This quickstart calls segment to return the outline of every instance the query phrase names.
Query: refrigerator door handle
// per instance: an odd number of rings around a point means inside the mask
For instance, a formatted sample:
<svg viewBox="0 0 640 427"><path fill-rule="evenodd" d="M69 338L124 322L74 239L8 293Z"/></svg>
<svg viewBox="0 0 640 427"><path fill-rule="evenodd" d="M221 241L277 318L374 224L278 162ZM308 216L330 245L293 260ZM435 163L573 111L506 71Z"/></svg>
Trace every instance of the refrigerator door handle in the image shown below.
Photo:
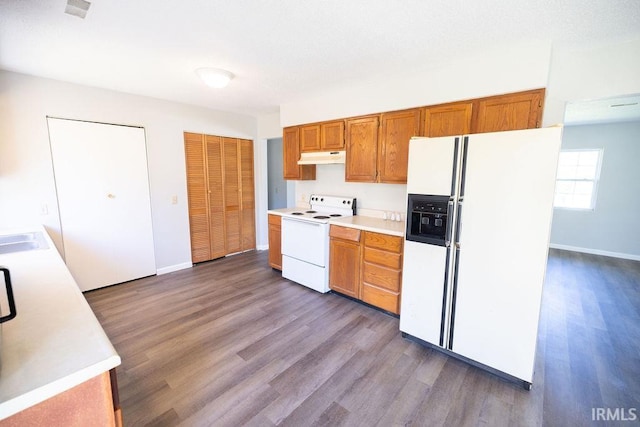
<svg viewBox="0 0 640 427"><path fill-rule="evenodd" d="M458 248L460 247L461 231L461 220L463 204L462 200L459 200L458 205L456 222L455 233L455 240L454 242L456 247Z"/></svg>
<svg viewBox="0 0 640 427"><path fill-rule="evenodd" d="M452 224L453 218L454 204L453 199L450 199L448 203L447 212L447 222L445 234L445 247L450 247L452 238Z"/></svg>
<svg viewBox="0 0 640 427"><path fill-rule="evenodd" d="M460 190L459 195L460 198L464 197L465 186L466 182L467 157L468 151L469 137L464 135L463 144L462 158L461 173Z"/></svg>

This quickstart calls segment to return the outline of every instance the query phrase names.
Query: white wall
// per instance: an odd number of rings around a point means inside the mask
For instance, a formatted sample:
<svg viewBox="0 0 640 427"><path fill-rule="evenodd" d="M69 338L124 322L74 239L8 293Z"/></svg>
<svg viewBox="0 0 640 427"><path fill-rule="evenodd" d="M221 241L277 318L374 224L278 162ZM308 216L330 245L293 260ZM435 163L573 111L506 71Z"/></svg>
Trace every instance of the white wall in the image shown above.
<svg viewBox="0 0 640 427"><path fill-rule="evenodd" d="M640 169L637 164L640 159L640 121L630 122L573 126L568 126L564 128L562 149L592 148L603 148L603 158L595 208L594 210L576 210L554 209L551 237L552 246L587 252L640 259L640 223L637 216L640 211Z"/></svg>
<svg viewBox="0 0 640 427"><path fill-rule="evenodd" d="M566 102L597 99L630 94L640 93L640 39L614 44L591 46L566 46L554 47L551 60L543 121L543 126L549 126L563 121Z"/></svg>
<svg viewBox="0 0 640 427"><path fill-rule="evenodd" d="M407 64L406 72L400 75L384 76L356 82L345 82L341 87L280 106L281 126L286 126L360 115L428 105L537 88L546 87L551 56L551 46L547 43L536 44L498 46L491 51L479 52L474 55L449 61L445 63L438 63L435 58L433 68L417 68L411 64Z"/></svg>
<svg viewBox="0 0 640 427"><path fill-rule="evenodd" d="M257 117L257 130L258 138L256 141L254 154L255 158L256 202L256 218L257 230L256 243L258 249L268 249L268 226L267 221L268 199L268 159L267 140L271 138L282 138L282 128L280 125L280 113L273 113L271 114L265 114Z"/></svg>
<svg viewBox="0 0 640 427"><path fill-rule="evenodd" d="M217 111L149 98L43 79L0 70L0 227L25 226L44 224L53 235L56 245L60 243L60 227L46 121L47 116L140 126L146 129L156 261L157 268L165 272L191 263L183 138L183 130L250 139L257 136L257 122L253 117ZM41 205L48 205L48 215L41 214ZM178 204L172 206L170 198L177 194Z"/></svg>

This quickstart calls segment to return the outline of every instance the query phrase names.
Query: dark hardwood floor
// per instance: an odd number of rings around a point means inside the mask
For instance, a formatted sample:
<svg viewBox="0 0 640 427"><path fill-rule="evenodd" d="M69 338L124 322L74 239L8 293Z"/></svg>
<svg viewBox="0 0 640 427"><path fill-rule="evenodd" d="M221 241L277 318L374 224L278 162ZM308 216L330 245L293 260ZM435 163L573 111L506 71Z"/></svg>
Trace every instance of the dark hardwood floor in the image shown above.
<svg viewBox="0 0 640 427"><path fill-rule="evenodd" d="M123 360L118 370L120 397L126 426L209 426L270 425L421 426L530 426L635 425L639 422L591 420L598 408L618 409L618 417L640 416L640 262L551 250L548 264L533 388L528 392L516 385L401 337L395 318L334 294L322 295L287 280L267 265L267 251L244 253L166 275L151 277L84 294Z"/></svg>

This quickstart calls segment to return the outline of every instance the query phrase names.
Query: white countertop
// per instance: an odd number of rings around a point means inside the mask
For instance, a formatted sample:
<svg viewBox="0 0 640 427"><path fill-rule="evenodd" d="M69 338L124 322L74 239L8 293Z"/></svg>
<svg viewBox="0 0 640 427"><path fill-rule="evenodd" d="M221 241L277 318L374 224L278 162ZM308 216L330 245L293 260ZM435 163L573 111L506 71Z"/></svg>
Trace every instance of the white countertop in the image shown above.
<svg viewBox="0 0 640 427"><path fill-rule="evenodd" d="M0 235L37 231L44 231L49 248L0 255L0 265L9 268L15 297L17 316L1 325L0 372L0 420L5 418L67 390L119 365L121 360L102 328L49 237L42 227L33 229L0 230Z"/></svg>
<svg viewBox="0 0 640 427"><path fill-rule="evenodd" d="M405 233L405 222L401 221L383 220L385 219L374 217L358 215L355 216L332 219L328 222L331 224L358 229L403 237Z"/></svg>
<svg viewBox="0 0 640 427"><path fill-rule="evenodd" d="M333 224L353 228L369 231L404 237L405 233L405 221L393 221L371 216L355 215L356 216L336 218L329 221L329 224ZM268 214L273 214L283 216L308 208L295 207L293 208L286 208L270 210L269 209Z"/></svg>

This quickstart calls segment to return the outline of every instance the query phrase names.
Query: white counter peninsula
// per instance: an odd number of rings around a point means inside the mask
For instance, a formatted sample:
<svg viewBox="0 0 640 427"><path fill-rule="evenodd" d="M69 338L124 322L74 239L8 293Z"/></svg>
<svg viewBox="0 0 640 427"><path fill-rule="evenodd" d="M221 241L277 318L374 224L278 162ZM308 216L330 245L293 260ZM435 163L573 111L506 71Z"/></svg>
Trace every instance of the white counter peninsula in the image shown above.
<svg viewBox="0 0 640 427"><path fill-rule="evenodd" d="M121 360L85 299L44 228L37 227L32 229L0 230L0 266L9 269L17 313L16 317L1 324L0 346L0 426L46 425L51 426L106 426L123 425L118 399L115 367L120 365ZM1 294L6 301L4 285Z"/></svg>

